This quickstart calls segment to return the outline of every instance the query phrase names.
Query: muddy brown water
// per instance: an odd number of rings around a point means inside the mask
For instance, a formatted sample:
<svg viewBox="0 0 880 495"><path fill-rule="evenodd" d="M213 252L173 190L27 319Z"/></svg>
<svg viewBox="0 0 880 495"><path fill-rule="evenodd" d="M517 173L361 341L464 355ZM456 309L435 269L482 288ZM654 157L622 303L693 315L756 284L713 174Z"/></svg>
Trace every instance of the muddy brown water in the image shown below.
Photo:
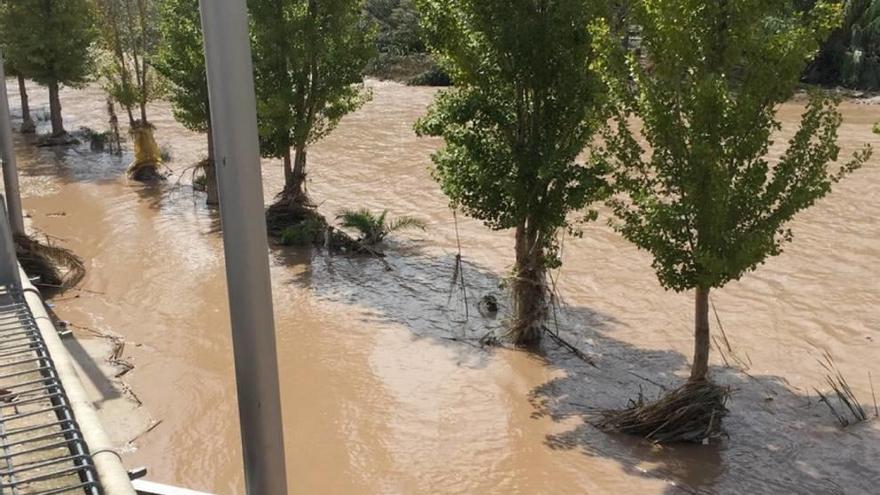
<svg viewBox="0 0 880 495"><path fill-rule="evenodd" d="M685 377L692 348L690 295L667 292L658 285L647 257L600 223L586 227L584 239L566 239L559 287L564 303L556 315L560 332L595 360L595 369L548 342L542 356L503 349L482 349L473 341L502 323L479 315L473 300L494 292L512 264L512 238L465 218L458 218L470 310L466 316L462 291L450 287L457 247L453 216L430 174L429 155L440 143L415 137L410 128L433 98L434 90L373 82L374 100L311 151L310 193L328 216L345 207L388 208L392 215L411 214L429 223L428 231L397 235L389 248L391 271L376 261L273 248L271 253L290 493L522 493L769 493L873 493L880 484L880 420L840 430L813 389L824 390L821 349L830 352L866 407L872 404L869 372L880 388L880 161L875 158L794 223L795 242L782 255L712 296L733 351L712 353L714 378L735 388L726 425L729 437L716 445L656 448L634 439L600 433L587 424L595 408L622 406L641 391L652 397ZM17 137L24 202L36 228L59 238L86 260L89 272L80 293L56 301L58 314L75 324L121 334L136 368L125 377L160 426L136 440L124 455L127 466L148 465L151 479L219 493L243 493L243 487L221 241L217 216L187 187L188 177L155 189L126 181L123 170L130 159L93 154L85 146L68 150L36 149ZM176 125L166 104L151 108L159 142L170 149L175 175L205 154L205 139ZM67 127L106 128L103 97L97 88L63 91ZM880 107L846 101L841 139L846 156L865 142L880 144L870 125L880 119ZM266 200L281 188L282 176L279 163L265 161ZM789 136L802 106L792 102L779 110ZM32 107L47 108L46 92L31 86Z"/></svg>

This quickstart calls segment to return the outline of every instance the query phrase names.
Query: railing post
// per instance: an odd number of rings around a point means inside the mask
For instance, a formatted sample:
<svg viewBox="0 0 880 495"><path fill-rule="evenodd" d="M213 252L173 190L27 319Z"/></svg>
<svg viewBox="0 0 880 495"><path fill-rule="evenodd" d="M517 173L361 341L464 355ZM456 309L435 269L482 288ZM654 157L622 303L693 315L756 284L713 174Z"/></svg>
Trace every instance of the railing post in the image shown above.
<svg viewBox="0 0 880 495"><path fill-rule="evenodd" d="M2 50L0 50L0 157L2 161L3 177L5 187L10 226L13 234L18 235L24 235L25 231L21 203L16 162L13 147L11 122L6 83L6 78Z"/></svg>
<svg viewBox="0 0 880 495"><path fill-rule="evenodd" d="M0 194L0 285L7 286L11 286L21 289L22 285L16 253L15 244L5 206L4 198Z"/></svg>
<svg viewBox="0 0 880 495"><path fill-rule="evenodd" d="M279 495L287 493L282 420L267 242L252 65L245 0L200 0L215 156L224 244L246 487L249 495Z"/></svg>

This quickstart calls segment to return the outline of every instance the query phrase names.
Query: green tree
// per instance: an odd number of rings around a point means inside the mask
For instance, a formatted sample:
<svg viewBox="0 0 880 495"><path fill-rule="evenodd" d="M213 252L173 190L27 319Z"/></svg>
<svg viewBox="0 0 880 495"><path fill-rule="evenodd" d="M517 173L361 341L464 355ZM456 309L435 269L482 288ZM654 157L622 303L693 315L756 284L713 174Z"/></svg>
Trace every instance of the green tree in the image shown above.
<svg viewBox="0 0 880 495"><path fill-rule="evenodd" d="M126 110L135 147L135 160L127 171L132 178L148 181L158 176L157 166L161 160L158 146L153 135L153 128L147 117L147 104L158 97L160 93L159 83L153 72L151 61L159 44L158 21L158 11L155 0L96 0L100 15L101 37L105 55L101 70L104 87L108 94ZM139 118L135 117L135 109L139 110Z"/></svg>
<svg viewBox="0 0 880 495"><path fill-rule="evenodd" d="M159 44L159 34L157 28L158 12L155 0L96 0L100 14L101 36L104 48L110 57L102 68L107 92L126 109L131 125L148 124L146 108L148 103L158 97L160 92L150 61ZM135 116L135 109L139 110L139 120Z"/></svg>
<svg viewBox="0 0 880 495"><path fill-rule="evenodd" d="M187 128L193 131L207 133L208 159L204 164L206 178L207 204L219 204L214 163L213 136L211 126L207 82L198 0L163 0L159 6L160 18L159 33L163 41L158 49L153 63L156 70L169 84L169 98L172 104L175 119Z"/></svg>
<svg viewBox="0 0 880 495"><path fill-rule="evenodd" d="M844 20L841 26L832 33L806 72L805 79L810 82L825 84L839 84L849 87L865 89L880 89L880 0L836 0L844 9ZM808 10L816 4L817 0L797 0L798 7L803 10Z"/></svg>
<svg viewBox="0 0 880 495"><path fill-rule="evenodd" d="M420 0L419 5L428 42L457 83L455 88L439 94L428 115L416 125L419 134L444 137L446 147L433 155L435 177L454 206L496 230L515 229L515 262L510 283L514 312L509 334L518 345L532 345L541 339L548 310L547 269L560 265L556 238L561 229L576 228L569 214L605 197L607 166L594 154L579 159L606 118L606 89L593 68L598 59L596 45L611 36L601 20L603 2L588 0L562 0L548 3L529 0Z"/></svg>
<svg viewBox="0 0 880 495"><path fill-rule="evenodd" d="M636 134L626 113L621 113L606 140L619 165L615 183L628 197L612 202L621 234L653 255L655 271L662 285L677 292L695 290L695 351L690 383L706 382L710 344L708 311L710 291L757 268L768 257L780 254L793 233L785 225L798 213L830 192L832 185L860 166L870 156L870 148L858 153L851 161L838 165L837 132L842 120L834 101L818 93L813 94L798 128L778 162L767 157L774 133L782 128L776 117L777 106L791 96L807 61L814 55L822 40L840 21L840 8L822 1L808 11L796 12L786 0L643 0L638 12L651 65L649 70L631 58L628 69L636 83L624 78L615 86L621 95L634 86L631 110L642 119L643 129Z"/></svg>
<svg viewBox="0 0 880 495"><path fill-rule="evenodd" d="M849 0L845 6L845 20L843 33L848 36L848 47L845 53L842 69L842 78L845 84L851 87L870 89L880 89L880 0Z"/></svg>
<svg viewBox="0 0 880 495"><path fill-rule="evenodd" d="M58 137L65 135L59 91L62 85L77 87L86 83L94 64L89 50L96 36L92 3L88 0L15 0L6 3L4 14L0 19L5 42L8 47L8 59L11 67L48 88L52 131L52 137Z"/></svg>
<svg viewBox="0 0 880 495"><path fill-rule="evenodd" d="M362 22L362 0L256 0L249 3L252 26L253 50L259 126L262 152L266 157L284 158L285 187L273 210L301 211L310 204L305 187L308 147L328 134L335 128L343 116L359 108L369 96L362 86L364 69L373 52L372 33ZM295 158L291 161L291 147Z"/></svg>
<svg viewBox="0 0 880 495"><path fill-rule="evenodd" d="M378 53L396 55L400 56L427 52L427 48L424 42L418 13L412 0L365 0L365 10L371 20L376 23L379 31L375 39Z"/></svg>

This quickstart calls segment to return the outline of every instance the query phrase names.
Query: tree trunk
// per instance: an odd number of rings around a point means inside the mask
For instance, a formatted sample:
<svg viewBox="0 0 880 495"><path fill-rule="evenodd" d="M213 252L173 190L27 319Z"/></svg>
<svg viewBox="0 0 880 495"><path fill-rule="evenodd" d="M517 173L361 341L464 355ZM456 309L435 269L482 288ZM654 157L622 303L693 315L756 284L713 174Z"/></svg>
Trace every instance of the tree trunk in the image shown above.
<svg viewBox="0 0 880 495"><path fill-rule="evenodd" d="M290 204L290 206L295 207L308 206L309 200L305 188L305 179L306 175L305 171L307 159L307 153L305 148L296 146L294 150L293 162L291 165L291 159L289 150L284 156L285 178L285 184L284 197Z"/></svg>
<svg viewBox="0 0 880 495"><path fill-rule="evenodd" d="M690 381L695 383L707 380L710 345L709 306L709 296L710 290L707 288L697 288L695 299L695 346L694 359L691 372Z"/></svg>
<svg viewBox="0 0 880 495"><path fill-rule="evenodd" d="M540 243L536 234L530 232L528 227L521 225L516 230L516 262L514 268L513 280L511 285L514 315L509 335L517 346L533 346L539 343L542 337L547 310L547 297L546 268L544 262L544 250Z"/></svg>
<svg viewBox="0 0 880 495"><path fill-rule="evenodd" d="M52 137L56 137L63 136L66 132L63 126L63 118L61 112L61 105L59 93L59 86L57 81L53 81L48 84L50 109L50 115L52 130Z"/></svg>
<svg viewBox="0 0 880 495"><path fill-rule="evenodd" d="M306 198L305 186L307 153L303 147L295 147L295 153L292 174L292 190L297 198Z"/></svg>
<svg viewBox="0 0 880 495"><path fill-rule="evenodd" d="M20 94L22 113L22 119L23 119L20 131L22 133L34 133L36 128L35 124L30 113L29 102L26 86L26 82L23 75L19 74L18 77L18 83Z"/></svg>
<svg viewBox="0 0 880 495"><path fill-rule="evenodd" d="M213 137L213 132L209 118L207 129L208 153L208 164L205 170L206 176L206 188L207 196L206 203L209 205L219 205L219 196L214 156Z"/></svg>
<svg viewBox="0 0 880 495"><path fill-rule="evenodd" d="M283 156L283 164L285 183L284 190L286 192L292 189L293 185L293 173L291 161L291 155L289 147L285 152Z"/></svg>
<svg viewBox="0 0 880 495"><path fill-rule="evenodd" d="M140 102L140 107L141 121L143 125L148 125L146 109L146 105L144 102Z"/></svg>

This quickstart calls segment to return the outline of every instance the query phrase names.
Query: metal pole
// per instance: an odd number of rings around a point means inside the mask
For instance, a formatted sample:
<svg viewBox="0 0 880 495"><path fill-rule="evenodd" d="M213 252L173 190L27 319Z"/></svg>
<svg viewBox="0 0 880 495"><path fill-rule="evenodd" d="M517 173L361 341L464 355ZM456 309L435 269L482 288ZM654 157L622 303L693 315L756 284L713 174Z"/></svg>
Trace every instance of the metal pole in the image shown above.
<svg viewBox="0 0 880 495"><path fill-rule="evenodd" d="M10 285L20 289L22 286L22 282L19 271L14 239L13 238L4 203L4 198L0 197L0 285Z"/></svg>
<svg viewBox="0 0 880 495"><path fill-rule="evenodd" d="M200 0L216 165L224 243L246 486L247 493L253 495L287 494L282 419L268 256L268 244L265 220L252 65L245 0Z"/></svg>
<svg viewBox="0 0 880 495"><path fill-rule="evenodd" d="M0 50L0 156L3 162L3 176L6 194L6 200L11 228L14 235L24 235L25 233L19 188L17 169L13 148L12 133L3 56Z"/></svg>

